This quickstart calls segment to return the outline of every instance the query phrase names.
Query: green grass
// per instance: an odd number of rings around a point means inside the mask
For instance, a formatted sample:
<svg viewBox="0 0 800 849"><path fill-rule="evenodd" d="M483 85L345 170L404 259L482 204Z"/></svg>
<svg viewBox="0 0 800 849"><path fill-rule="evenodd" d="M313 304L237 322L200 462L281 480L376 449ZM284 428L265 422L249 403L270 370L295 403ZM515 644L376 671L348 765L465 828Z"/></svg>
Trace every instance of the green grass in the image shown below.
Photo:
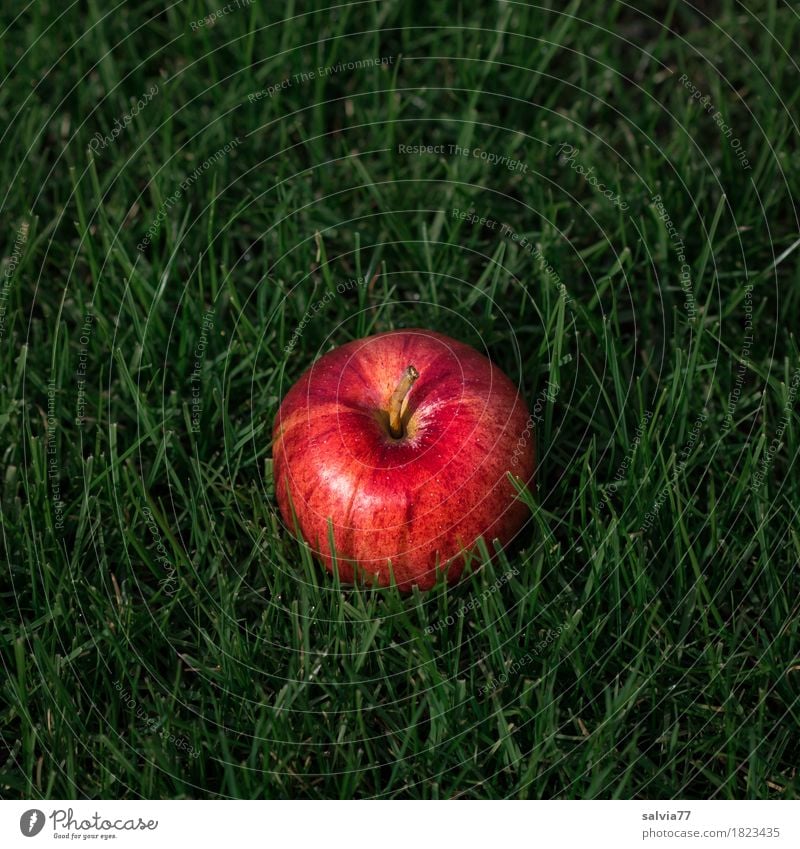
<svg viewBox="0 0 800 849"><path fill-rule="evenodd" d="M364 2L308 13L257 2L194 31L189 25L213 9L198 2L59 5L43 0L2 15L0 200L7 313L0 348L1 654L2 797L631 797L798 798L800 794L800 593L798 359L800 149L798 145L797 12L781 2L650 3L643 13L621 3L495 4ZM547 394L536 433L540 461L533 519L521 542L492 560L484 546L467 581L423 595L339 587L277 519L271 475L271 424L283 394L318 354L350 339L408 325L431 327L483 348L519 384L530 405ZM399 153L400 145L453 144L521 160L516 172L471 156ZM159 91L105 148L90 151L154 84ZM385 64L295 80L293 75L374 57L394 57ZM682 74L723 113L730 139L679 79ZM495 230L455 219L454 207L500 222ZM619 194L624 210L588 182L578 165ZM338 293L336 285L358 275L375 282ZM690 270L688 295L681 289L679 250ZM192 387L199 389L199 428L192 429ZM275 96L247 96L291 78ZM580 151L571 162L556 154L563 143ZM293 355L283 348L303 323Z"/></svg>

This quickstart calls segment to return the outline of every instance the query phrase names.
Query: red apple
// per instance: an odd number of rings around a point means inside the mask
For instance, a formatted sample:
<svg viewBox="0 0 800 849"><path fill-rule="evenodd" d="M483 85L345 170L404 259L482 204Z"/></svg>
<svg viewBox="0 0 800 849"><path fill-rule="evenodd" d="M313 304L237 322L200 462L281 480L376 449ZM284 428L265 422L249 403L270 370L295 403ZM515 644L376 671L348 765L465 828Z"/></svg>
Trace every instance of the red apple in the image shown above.
<svg viewBox="0 0 800 849"><path fill-rule="evenodd" d="M535 466L528 408L507 376L473 348L434 331L414 329L382 333L343 345L318 359L288 392L276 416L273 433L274 472L277 500L286 525L298 530L331 572L333 568L330 541L332 536L340 578L345 583L376 578L383 587L394 581L405 591L416 585L425 590L435 584L437 568L445 571L449 582L459 579L464 566L464 554L480 536L507 545L524 524L528 513L507 477L509 470L530 484Z"/></svg>

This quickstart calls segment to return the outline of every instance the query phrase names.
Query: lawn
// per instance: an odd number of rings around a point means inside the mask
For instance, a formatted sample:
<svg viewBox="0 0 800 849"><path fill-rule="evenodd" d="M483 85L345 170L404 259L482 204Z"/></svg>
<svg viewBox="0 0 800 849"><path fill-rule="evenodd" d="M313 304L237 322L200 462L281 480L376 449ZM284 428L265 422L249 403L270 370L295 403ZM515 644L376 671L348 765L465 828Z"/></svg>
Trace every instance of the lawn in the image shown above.
<svg viewBox="0 0 800 849"><path fill-rule="evenodd" d="M800 794L800 398L800 259L797 10L780 0L624 3L355 2L341 5L183 2L57 3L41 0L0 14L0 258L0 658L1 798L799 798ZM277 514L272 477L271 425L286 390L325 350L372 333L411 326L436 329L486 351L520 388L536 418L537 487L519 494L534 511L523 535L503 553L484 540L464 581L426 593L341 586L287 530Z"/></svg>

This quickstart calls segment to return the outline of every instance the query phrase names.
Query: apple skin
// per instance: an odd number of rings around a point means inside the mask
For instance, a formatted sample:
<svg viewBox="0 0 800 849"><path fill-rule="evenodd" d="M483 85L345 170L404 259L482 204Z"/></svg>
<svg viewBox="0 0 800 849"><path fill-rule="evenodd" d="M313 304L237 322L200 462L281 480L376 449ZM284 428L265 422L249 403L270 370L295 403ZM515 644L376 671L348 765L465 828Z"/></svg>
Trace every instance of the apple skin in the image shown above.
<svg viewBox="0 0 800 849"><path fill-rule="evenodd" d="M388 587L393 577L400 590L428 589L435 584L437 565L451 583L459 579L464 567L464 554L482 534L491 552L494 537L507 546L530 515L507 477L508 470L532 485L535 465L528 410L509 377L473 348L439 333L421 329L390 331L351 342L327 353L314 363L288 392L276 416L273 432L273 470L279 509L288 529L297 529L330 571L334 571L328 535L331 526L340 578L345 583L365 581ZM409 364L420 373L404 400L405 434L397 440L390 435L388 402Z"/></svg>

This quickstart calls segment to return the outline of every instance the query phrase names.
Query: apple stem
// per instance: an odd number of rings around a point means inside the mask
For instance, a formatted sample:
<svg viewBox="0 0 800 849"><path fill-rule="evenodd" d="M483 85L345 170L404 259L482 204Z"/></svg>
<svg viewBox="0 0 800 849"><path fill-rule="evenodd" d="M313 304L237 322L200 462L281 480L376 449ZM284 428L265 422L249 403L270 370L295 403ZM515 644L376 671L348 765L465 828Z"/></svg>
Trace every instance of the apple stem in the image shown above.
<svg viewBox="0 0 800 849"><path fill-rule="evenodd" d="M401 416L404 402L408 393L412 386L419 376L419 373L413 365L409 365L405 370L401 379L389 400L389 427L391 435L397 439L403 436L404 430L403 424Z"/></svg>

